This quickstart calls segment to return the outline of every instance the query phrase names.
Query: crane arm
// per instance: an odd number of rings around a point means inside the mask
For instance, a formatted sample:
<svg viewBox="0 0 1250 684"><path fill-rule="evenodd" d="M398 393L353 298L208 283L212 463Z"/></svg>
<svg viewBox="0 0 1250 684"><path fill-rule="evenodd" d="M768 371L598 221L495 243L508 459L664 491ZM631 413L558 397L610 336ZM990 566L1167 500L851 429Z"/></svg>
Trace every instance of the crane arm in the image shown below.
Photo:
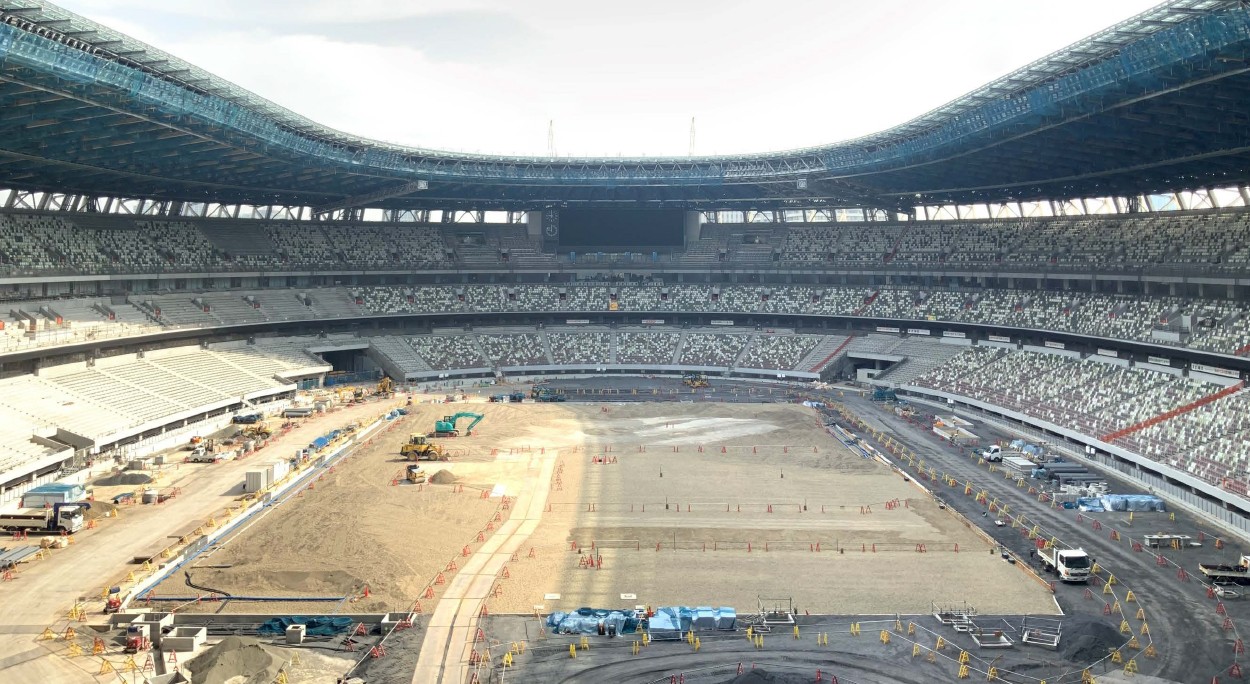
<svg viewBox="0 0 1250 684"><path fill-rule="evenodd" d="M461 418L473 418L473 420L465 429L467 433L471 432L476 425L484 418L484 415L479 413L465 412L460 412L454 415L452 421L453 426L458 423Z"/></svg>

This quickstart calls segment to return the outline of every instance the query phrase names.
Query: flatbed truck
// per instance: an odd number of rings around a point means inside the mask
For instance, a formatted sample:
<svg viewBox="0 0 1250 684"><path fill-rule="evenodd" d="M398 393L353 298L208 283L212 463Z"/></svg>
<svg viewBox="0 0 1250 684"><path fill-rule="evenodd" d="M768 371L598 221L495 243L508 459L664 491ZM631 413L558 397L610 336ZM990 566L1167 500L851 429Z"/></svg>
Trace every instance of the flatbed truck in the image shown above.
<svg viewBox="0 0 1250 684"><path fill-rule="evenodd" d="M1088 583L1092 560L1083 549L1064 549L1052 548L1038 551L1044 571L1057 574L1061 581L1073 583Z"/></svg>
<svg viewBox="0 0 1250 684"><path fill-rule="evenodd" d="M1246 586L1250 585L1250 556L1243 554L1237 565L1199 563L1199 571L1213 583L1219 585L1233 585Z"/></svg>

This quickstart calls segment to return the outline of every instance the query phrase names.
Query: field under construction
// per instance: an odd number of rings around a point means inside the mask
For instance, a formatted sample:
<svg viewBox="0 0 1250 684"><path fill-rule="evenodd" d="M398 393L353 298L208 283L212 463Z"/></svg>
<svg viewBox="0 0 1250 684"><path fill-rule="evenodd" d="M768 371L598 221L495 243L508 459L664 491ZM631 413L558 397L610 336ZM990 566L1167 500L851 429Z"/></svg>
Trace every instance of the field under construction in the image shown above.
<svg viewBox="0 0 1250 684"><path fill-rule="evenodd" d="M372 612L432 609L456 571L510 514L508 504L549 460L555 463L544 497L541 518L486 598L490 612L529 613L591 606L712 605L755 611L758 596L791 596L797 609L814 613L919 613L937 604L974 604L981 612L1051 614L1057 609L1047 588L1021 568L1002 562L978 533L890 468L851 453L825 431L815 410L795 404L632 403L470 404L416 404L409 415L375 438L302 495L289 498L159 585L155 597L187 597L185 610L247 612ZM440 440L452 456L451 462L423 464L445 484L407 485L398 451L411 432L431 430L434 421L455 409L478 411L486 416L470 437ZM230 597L264 597L265 605Z"/></svg>

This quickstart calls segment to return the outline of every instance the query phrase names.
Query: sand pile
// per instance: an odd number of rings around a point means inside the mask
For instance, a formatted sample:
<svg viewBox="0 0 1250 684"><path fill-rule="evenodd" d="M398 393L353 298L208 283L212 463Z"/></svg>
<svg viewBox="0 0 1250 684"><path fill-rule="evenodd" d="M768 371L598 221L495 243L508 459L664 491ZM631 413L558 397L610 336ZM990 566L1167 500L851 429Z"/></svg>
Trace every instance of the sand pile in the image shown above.
<svg viewBox="0 0 1250 684"><path fill-rule="evenodd" d="M111 517L119 507L108 501L102 501L98 500L91 502L91 508L84 513L84 518L88 520Z"/></svg>
<svg viewBox="0 0 1250 684"><path fill-rule="evenodd" d="M192 675L191 680L193 684L269 684L276 678L285 659L255 641L229 636L186 664Z"/></svg>
<svg viewBox="0 0 1250 684"><path fill-rule="evenodd" d="M135 472L125 472L114 474L100 478L94 481L93 485L102 487L117 486L128 486L148 484L152 482L151 476L143 473Z"/></svg>
<svg viewBox="0 0 1250 684"><path fill-rule="evenodd" d="M1107 656L1109 649L1117 648L1127 640L1116 628L1104 621L1081 616L1072 616L1062 623L1062 636L1059 650L1063 659L1080 664L1091 663Z"/></svg>
<svg viewBox="0 0 1250 684"><path fill-rule="evenodd" d="M445 470L440 470L431 477L430 481L435 484L448 484L455 483L459 478L449 471L444 469Z"/></svg>

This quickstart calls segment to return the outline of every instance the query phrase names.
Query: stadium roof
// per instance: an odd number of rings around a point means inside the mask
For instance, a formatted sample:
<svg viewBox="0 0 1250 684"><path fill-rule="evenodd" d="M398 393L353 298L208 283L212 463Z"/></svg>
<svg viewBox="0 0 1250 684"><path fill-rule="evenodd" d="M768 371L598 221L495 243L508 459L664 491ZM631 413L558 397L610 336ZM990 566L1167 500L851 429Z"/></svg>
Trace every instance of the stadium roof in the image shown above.
<svg viewBox="0 0 1250 684"><path fill-rule="evenodd" d="M900 126L843 143L774 153L690 158L532 158L463 154L396 146L329 129L145 44L61 8L35 0L0 0L0 186L66 193L201 202L310 206L325 210L349 207L523 209L586 201L660 203L693 208L851 206L903 209L922 204L988 202L1143 194L1250 182L1250 6L1238 0L1173 0L1097 33Z"/></svg>

